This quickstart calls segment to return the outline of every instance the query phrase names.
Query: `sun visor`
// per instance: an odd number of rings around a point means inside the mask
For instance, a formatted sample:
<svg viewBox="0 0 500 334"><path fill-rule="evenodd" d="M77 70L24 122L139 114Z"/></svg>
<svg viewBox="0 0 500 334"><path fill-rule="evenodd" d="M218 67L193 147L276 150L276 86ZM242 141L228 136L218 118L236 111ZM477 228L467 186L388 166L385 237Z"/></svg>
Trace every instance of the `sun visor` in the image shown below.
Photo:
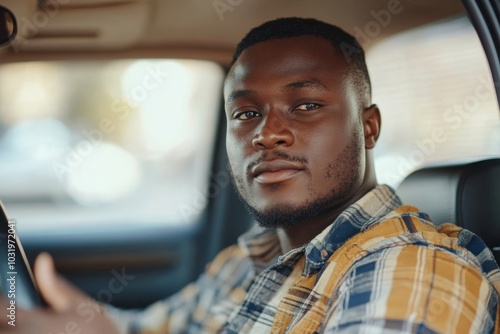
<svg viewBox="0 0 500 334"><path fill-rule="evenodd" d="M134 45L141 39L146 30L150 12L150 2L146 0L139 1L111 0L48 0L40 1L0 0L0 4L10 9L16 17L18 25L18 35L12 46L15 52L24 51L64 51L125 49Z"/></svg>

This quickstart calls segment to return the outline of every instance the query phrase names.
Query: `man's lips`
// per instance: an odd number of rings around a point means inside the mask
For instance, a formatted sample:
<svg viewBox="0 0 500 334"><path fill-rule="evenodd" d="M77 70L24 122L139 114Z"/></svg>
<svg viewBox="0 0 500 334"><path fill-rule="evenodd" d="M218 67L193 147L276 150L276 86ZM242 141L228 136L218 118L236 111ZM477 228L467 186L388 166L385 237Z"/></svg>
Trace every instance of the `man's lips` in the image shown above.
<svg viewBox="0 0 500 334"><path fill-rule="evenodd" d="M305 168L300 164L280 159L278 160L265 161L258 164L251 169L251 174L257 182L264 184L272 184L282 182L294 176Z"/></svg>

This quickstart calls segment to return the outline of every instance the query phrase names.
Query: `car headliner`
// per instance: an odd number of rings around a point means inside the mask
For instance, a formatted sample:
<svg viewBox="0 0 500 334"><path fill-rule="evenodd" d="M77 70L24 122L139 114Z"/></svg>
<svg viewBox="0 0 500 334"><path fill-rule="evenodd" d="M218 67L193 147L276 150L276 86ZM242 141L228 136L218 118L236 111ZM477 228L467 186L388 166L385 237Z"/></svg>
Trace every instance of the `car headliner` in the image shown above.
<svg viewBox="0 0 500 334"><path fill-rule="evenodd" d="M353 34L365 33L365 49L381 39L407 29L428 23L448 18L465 13L459 0L353 0L345 1L336 0L296 1L284 0L189 0L52 0L48 1L28 0L0 0L0 4L12 10L17 18L19 25L18 43L15 47L0 49L3 62L26 60L52 59L81 57L84 51L89 58L157 57L196 58L214 60L227 65L237 42L253 27L273 18L290 16L313 17L338 25ZM391 7L398 10L391 13ZM384 11L390 15L384 17Z"/></svg>

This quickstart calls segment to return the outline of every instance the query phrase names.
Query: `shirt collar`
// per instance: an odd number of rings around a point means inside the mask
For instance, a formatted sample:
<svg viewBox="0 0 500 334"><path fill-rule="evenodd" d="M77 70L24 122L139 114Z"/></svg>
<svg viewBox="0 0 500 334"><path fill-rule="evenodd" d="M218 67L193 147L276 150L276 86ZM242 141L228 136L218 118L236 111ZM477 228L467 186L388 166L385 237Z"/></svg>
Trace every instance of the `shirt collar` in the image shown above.
<svg viewBox="0 0 500 334"><path fill-rule="evenodd" d="M282 262L295 256L300 252L304 252L306 259L303 275L310 275L320 270L328 258L349 239L358 233L377 222L402 204L393 189L386 185L379 185L345 210L324 230L306 245L290 251L283 256L275 229L266 229L256 226L240 237L238 241L240 246L253 263L256 274L259 274L262 270L278 260Z"/></svg>
<svg viewBox="0 0 500 334"><path fill-rule="evenodd" d="M321 269L324 264L329 257L350 238L377 222L394 210L402 204L400 200L392 188L386 185L379 185L345 210L337 217L333 223L306 245L305 250L306 262L304 270L304 275L310 275Z"/></svg>

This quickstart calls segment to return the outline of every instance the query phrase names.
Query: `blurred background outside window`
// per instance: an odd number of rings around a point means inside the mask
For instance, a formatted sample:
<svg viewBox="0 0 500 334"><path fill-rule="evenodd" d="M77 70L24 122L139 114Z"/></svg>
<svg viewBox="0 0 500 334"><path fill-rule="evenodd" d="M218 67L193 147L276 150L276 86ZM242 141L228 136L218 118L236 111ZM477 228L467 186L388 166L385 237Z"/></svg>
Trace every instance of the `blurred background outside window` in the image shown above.
<svg viewBox="0 0 500 334"><path fill-rule="evenodd" d="M368 52L367 60L372 80L374 101L382 111L382 133L375 150L377 174L379 182L396 186L412 171L426 165L438 164L451 161L468 161L480 158L500 156L500 126L499 111L489 67L479 40L469 21L465 17L417 29L383 41Z"/></svg>
<svg viewBox="0 0 500 334"><path fill-rule="evenodd" d="M220 101L223 70L211 62L180 60L147 60L140 60L46 62L32 62L0 65L0 191L0 198L4 203L10 216L17 219L19 229L37 230L96 227L113 224L189 224L194 222L205 204L211 159Z"/></svg>

